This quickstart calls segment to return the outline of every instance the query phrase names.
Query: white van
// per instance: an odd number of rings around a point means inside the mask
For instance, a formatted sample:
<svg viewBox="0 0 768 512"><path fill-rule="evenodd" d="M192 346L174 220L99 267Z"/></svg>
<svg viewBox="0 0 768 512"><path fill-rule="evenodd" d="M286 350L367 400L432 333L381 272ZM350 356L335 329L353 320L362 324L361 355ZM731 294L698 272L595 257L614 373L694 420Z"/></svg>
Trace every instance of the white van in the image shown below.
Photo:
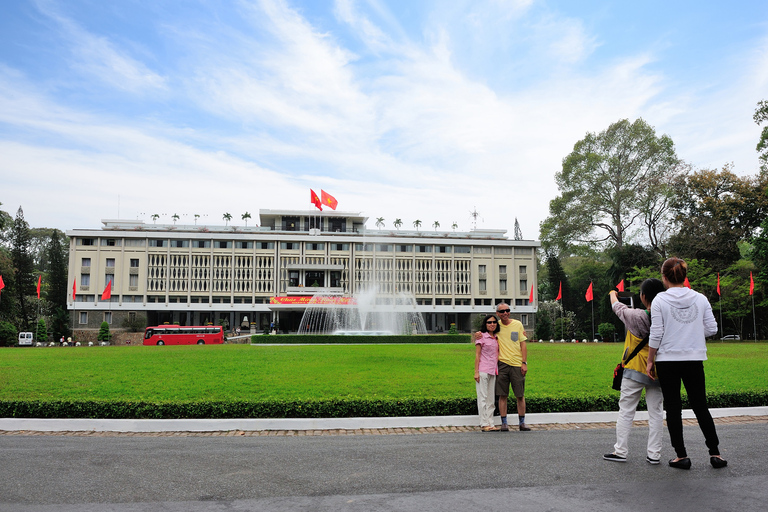
<svg viewBox="0 0 768 512"><path fill-rule="evenodd" d="M34 341L32 332L20 332L18 336L18 346L32 346Z"/></svg>

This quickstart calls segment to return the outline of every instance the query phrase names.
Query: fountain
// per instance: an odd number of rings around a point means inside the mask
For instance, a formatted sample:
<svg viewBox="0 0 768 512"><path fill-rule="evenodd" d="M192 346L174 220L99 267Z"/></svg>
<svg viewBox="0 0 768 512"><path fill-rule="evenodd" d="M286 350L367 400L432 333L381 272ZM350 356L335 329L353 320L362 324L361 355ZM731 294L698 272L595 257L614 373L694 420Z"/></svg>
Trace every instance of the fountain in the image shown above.
<svg viewBox="0 0 768 512"><path fill-rule="evenodd" d="M415 298L404 294L388 295L379 294L377 287L372 287L351 297L346 297L332 294L326 289L320 289L309 302L301 321L298 334L378 335L426 334L426 327L422 315L417 311Z"/></svg>

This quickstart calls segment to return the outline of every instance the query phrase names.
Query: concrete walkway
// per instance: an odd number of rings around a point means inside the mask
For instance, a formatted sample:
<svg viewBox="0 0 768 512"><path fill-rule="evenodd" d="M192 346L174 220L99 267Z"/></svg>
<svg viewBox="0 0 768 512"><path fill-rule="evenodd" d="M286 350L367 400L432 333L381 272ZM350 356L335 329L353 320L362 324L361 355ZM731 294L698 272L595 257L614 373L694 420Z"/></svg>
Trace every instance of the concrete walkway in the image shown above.
<svg viewBox="0 0 768 512"><path fill-rule="evenodd" d="M407 429L427 429L424 431L469 431L477 429L478 419L476 415L464 416L341 418L316 419L310 418L256 419L170 419L166 420L146 419L54 419L0 418L0 435L35 432L42 433L89 432L142 433L197 432L201 433L258 432L348 431L352 433L398 433L392 431ZM577 412L573 413L547 413L526 415L526 421L533 429L546 430L569 428L613 428L619 412ZM710 409L712 415L718 423L751 421L768 421L768 407L734 408ZM695 423L695 417L691 410L683 410L683 416L687 424ZM634 421L641 423L648 421L647 411L638 411ZM510 416L511 421L516 424L517 416Z"/></svg>

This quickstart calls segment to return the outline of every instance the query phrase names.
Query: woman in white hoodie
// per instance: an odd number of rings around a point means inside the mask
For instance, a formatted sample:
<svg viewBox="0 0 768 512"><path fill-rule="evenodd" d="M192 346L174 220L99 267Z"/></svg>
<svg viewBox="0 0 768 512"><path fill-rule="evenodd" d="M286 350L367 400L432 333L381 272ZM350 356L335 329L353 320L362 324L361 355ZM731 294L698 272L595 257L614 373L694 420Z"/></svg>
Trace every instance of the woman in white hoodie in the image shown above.
<svg viewBox="0 0 768 512"><path fill-rule="evenodd" d="M687 455L683 437L681 387L681 382L685 387L690 405L697 419L709 450L711 465L716 468L726 467L727 463L719 454L719 442L714 423L707 406L703 361L707 359L706 337L715 334L718 328L709 303L705 296L684 286L687 273L687 264L681 259L672 257L666 260L661 267L662 281L667 288L666 292L658 295L651 305L651 323L647 372L652 379L658 377L663 395L664 407L667 413L667 426L677 457L668 462L671 467L690 470L691 462Z"/></svg>

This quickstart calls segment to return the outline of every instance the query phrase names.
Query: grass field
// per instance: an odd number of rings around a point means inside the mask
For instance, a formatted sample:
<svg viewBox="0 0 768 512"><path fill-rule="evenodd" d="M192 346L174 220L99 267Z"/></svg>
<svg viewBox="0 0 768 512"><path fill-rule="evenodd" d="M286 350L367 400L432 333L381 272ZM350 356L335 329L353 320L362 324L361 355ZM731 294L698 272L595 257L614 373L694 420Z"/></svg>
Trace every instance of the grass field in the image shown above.
<svg viewBox="0 0 768 512"><path fill-rule="evenodd" d="M475 397L473 345L446 345L280 346L221 345L211 346L31 348L0 349L0 400L125 400L166 401L283 399L288 400L321 400L337 398L383 399ZM526 384L526 397L557 397L618 394L610 389L612 369L620 358L622 344L570 344L528 343L529 372ZM705 364L708 392L768 391L768 343L709 344L709 359Z"/></svg>

